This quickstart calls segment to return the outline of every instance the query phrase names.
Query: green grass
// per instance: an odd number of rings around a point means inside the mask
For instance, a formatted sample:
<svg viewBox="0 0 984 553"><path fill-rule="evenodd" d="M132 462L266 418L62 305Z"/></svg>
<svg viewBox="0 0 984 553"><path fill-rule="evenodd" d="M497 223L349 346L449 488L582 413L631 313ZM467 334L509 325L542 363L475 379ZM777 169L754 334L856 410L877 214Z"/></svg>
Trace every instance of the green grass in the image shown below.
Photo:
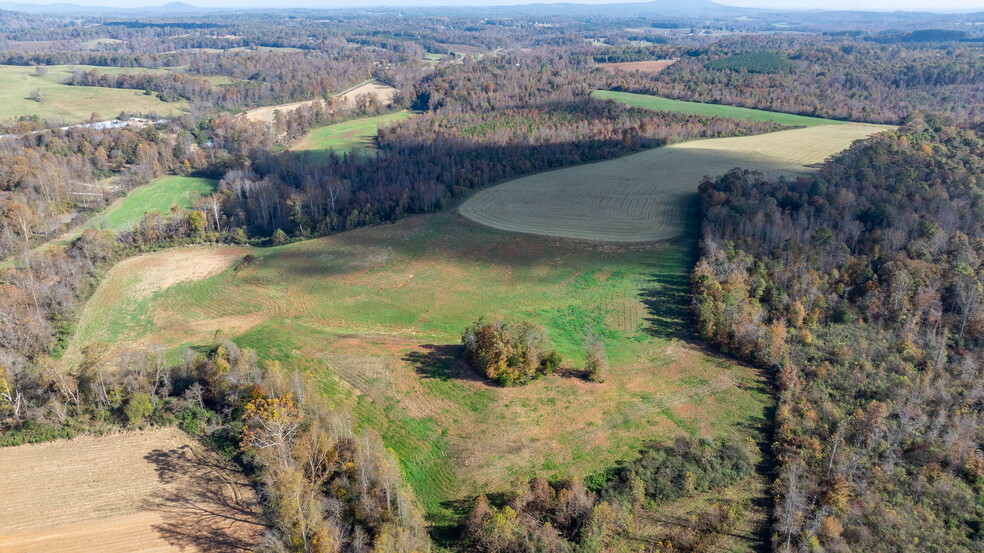
<svg viewBox="0 0 984 553"><path fill-rule="evenodd" d="M363 150L373 147L373 140L376 136L380 127L408 119L414 113L410 111L398 111L377 116L360 118L319 128L312 131L290 149L306 157L315 159L326 156L329 149L339 154Z"/></svg>
<svg viewBox="0 0 984 553"><path fill-rule="evenodd" d="M146 96L142 91L95 87L68 86L62 83L71 76L72 70L77 69L84 71L93 69L105 74L159 72L168 71L133 68L54 65L46 67L47 73L42 76L36 76L34 67L18 66L0 66L0 122L23 116L34 116L59 120L67 124L86 122L94 112L98 120L114 119L122 111L153 115L168 115L186 112L188 108L187 102L164 103L156 95ZM31 100L28 96L34 91L39 91L45 97L42 102Z"/></svg>
<svg viewBox="0 0 984 553"><path fill-rule="evenodd" d="M332 403L350 406L360 427L377 432L399 456L403 471L438 525L454 518L448 501L482 491L503 491L515 477L586 475L633 456L649 440L671 438L681 432L706 435L745 433L762 419L768 396L758 374L745 367L722 364L678 338L690 339L686 289L695 230L678 242L628 246L587 244L491 230L447 212L407 218L397 223L274 248L239 250L257 257L248 267L177 285L129 301L140 282L153 276L154 259L165 260L179 252L161 252L122 263L111 271L88 304L66 357L94 339L120 345L161 341L177 352L190 345L211 343L217 329L266 358L279 359L288 368L311 374ZM478 376L461 361L460 332L484 314L542 323L565 358L569 374L544 377L523 388L498 388ZM583 334L590 329L604 339L613 373L605 385L589 384L576 375L583 364ZM197 248L193 255L209 256L210 248Z"/></svg>
<svg viewBox="0 0 984 553"><path fill-rule="evenodd" d="M189 177L168 176L159 178L144 186L134 189L126 196L116 201L100 214L92 218L68 237L62 239L62 242L69 241L77 236L86 228L112 229L118 232L131 229L140 222L146 213L165 213L174 208L182 210L190 209L199 198L214 192L217 182L212 179Z"/></svg>
<svg viewBox="0 0 984 553"><path fill-rule="evenodd" d="M841 121L776 112L715 104L689 102L664 98L648 95L623 92L600 90L596 90L591 93L594 98L614 100L629 106L638 107L660 111L667 111L698 115L704 115L725 117L737 119L759 121L769 121L784 125L809 127L821 125L838 124L843 124L847 121Z"/></svg>

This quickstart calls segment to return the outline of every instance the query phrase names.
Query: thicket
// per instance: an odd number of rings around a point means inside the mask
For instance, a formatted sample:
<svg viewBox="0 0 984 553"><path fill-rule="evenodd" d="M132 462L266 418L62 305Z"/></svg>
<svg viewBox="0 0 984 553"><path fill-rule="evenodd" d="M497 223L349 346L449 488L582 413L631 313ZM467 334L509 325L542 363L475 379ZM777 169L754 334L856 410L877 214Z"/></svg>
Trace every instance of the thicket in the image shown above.
<svg viewBox="0 0 984 553"><path fill-rule="evenodd" d="M577 479L551 483L546 478L534 478L506 496L494 498L495 503L483 495L476 498L464 526L464 539L469 550L484 553L501 552L594 553L608 550L620 540L634 535L637 528L636 519L644 509L656 508L666 502L734 484L751 475L753 464L748 452L742 445L731 441L695 440L680 436L670 445L656 445L644 450L640 458L590 478L587 482ZM713 545L714 536L731 530L740 514L740 506L717 504L695 517L690 527L682 529L663 541L667 551L696 552Z"/></svg>
<svg viewBox="0 0 984 553"><path fill-rule="evenodd" d="M700 336L724 350L775 370L780 391L775 452L781 471L775 487L775 548L779 551L978 551L984 502L984 454L981 450L984 342L984 142L974 130L959 128L938 116L914 116L901 131L876 136L826 163L815 177L773 182L740 170L700 186L704 215L702 255L691 276Z"/></svg>
<svg viewBox="0 0 984 553"><path fill-rule="evenodd" d="M519 323L505 322L500 319L489 321L479 320L465 331L462 338L466 358L470 364L488 378L506 386L523 385L540 376L554 372L561 363L561 356L553 347L545 328L529 322Z"/></svg>

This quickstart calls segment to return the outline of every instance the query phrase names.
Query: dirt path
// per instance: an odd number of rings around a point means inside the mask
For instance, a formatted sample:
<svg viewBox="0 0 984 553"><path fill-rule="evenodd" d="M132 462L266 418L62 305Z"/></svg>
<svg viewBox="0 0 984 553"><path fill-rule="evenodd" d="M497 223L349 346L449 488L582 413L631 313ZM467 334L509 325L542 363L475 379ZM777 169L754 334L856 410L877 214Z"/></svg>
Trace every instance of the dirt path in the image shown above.
<svg viewBox="0 0 984 553"><path fill-rule="evenodd" d="M103 436L82 436L75 439L0 449L0 490L4 490L4 500L0 506L0 553L55 552L99 553L230 552L247 551L256 543L263 528L258 519L259 505L249 482L229 464L177 429L165 428Z"/></svg>
<svg viewBox="0 0 984 553"><path fill-rule="evenodd" d="M381 83L373 81L341 93L335 96L344 105L353 105L357 97L367 94L375 95L380 102L385 105L391 103L397 89ZM274 119L274 112L278 110L285 114L302 106L308 106L320 101L320 99L263 107L249 110L242 115L251 121L272 123Z"/></svg>

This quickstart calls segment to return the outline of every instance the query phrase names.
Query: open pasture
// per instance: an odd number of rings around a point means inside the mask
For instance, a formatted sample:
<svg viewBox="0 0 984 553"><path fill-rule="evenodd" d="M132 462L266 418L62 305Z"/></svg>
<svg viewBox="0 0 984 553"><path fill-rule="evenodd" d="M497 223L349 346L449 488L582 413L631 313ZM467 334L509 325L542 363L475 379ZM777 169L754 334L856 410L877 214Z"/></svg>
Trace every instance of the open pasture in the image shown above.
<svg viewBox="0 0 984 553"><path fill-rule="evenodd" d="M335 96L340 101L342 105L351 107L359 96L366 95L374 95L381 104L386 105L391 104L394 96L398 91L394 88L376 81L372 81L351 89ZM321 100L309 100L298 102L269 106L249 110L241 114L251 121L271 123L274 121L274 114L277 110L285 114L302 106L307 106Z"/></svg>
<svg viewBox="0 0 984 553"><path fill-rule="evenodd" d="M716 177L736 167L759 171L772 176L795 176L810 172L827 158L849 147L852 142L892 127L863 124L845 124L811 127L752 136L693 141L650 150L616 159L527 176L479 191L460 206L460 213L471 220L498 229L527 233L580 239L618 242L645 242L670 239L680 235L685 228L688 205L696 195L698 185L705 176Z"/></svg>
<svg viewBox="0 0 984 553"><path fill-rule="evenodd" d="M657 111L667 111L698 115L705 115L757 121L769 121L788 126L801 126L808 127L822 125L844 124L848 122L800 115L716 104L681 101L649 95L605 90L594 90L592 96L599 99L609 99L629 106L650 109Z"/></svg>
<svg viewBox="0 0 984 553"><path fill-rule="evenodd" d="M261 510L249 481L228 463L180 431L170 428L102 436L82 436L72 439L0 449L0 487L4 492L4 500L0 506L0 551L7 553L43 552L48 553L211 553L249 550L259 539L263 527L258 516Z"/></svg>
<svg viewBox="0 0 984 553"><path fill-rule="evenodd" d="M377 116L360 118L319 128L312 131L290 149L309 159L316 159L325 157L330 149L339 154L369 149L374 146L373 141L377 134L380 127L402 121L412 116L414 112L406 111L398 111Z"/></svg>
<svg viewBox="0 0 984 553"><path fill-rule="evenodd" d="M654 60L627 62L603 63L598 66L610 73L616 73L620 71L630 72L633 71L639 71L644 73L655 74L659 73L675 63L677 60L671 59L666 60Z"/></svg>
<svg viewBox="0 0 984 553"><path fill-rule="evenodd" d="M712 356L689 343L687 287L692 242L638 245L591 244L493 230L447 212L410 217L391 224L274 248L187 248L144 255L119 263L108 274L86 306L66 356L73 358L84 344L99 340L121 347L159 342L170 347L176 360L184 347L213 342L217 331L289 367L310 373L331 402L352 407L360 427L374 429L400 457L406 477L432 513L443 513L444 502L480 491L506 490L514 477L584 475L633 456L648 441L682 434L715 435L755 432L769 400L762 377L756 370ZM564 374L545 377L523 388L503 388L490 384L461 362L460 333L479 316L496 315L542 323L566 359ZM604 384L591 384L580 377L584 334L590 330L604 339L612 366L612 377ZM213 267L161 285L159 277L191 266ZM247 267L237 267L247 253L256 257Z"/></svg>
<svg viewBox="0 0 984 553"><path fill-rule="evenodd" d="M22 116L35 116L60 120L67 124L88 121L94 112L102 120L115 118L122 110L129 113L169 115L187 111L187 102L163 102L156 95L146 96L142 91L95 87L68 86L62 83L71 76L73 69L85 71L93 69L106 74L152 72L167 71L135 68L54 65L45 67L46 75L36 75L34 67L22 66L0 66L0 122ZM29 97L35 91L41 92L43 99L40 103Z"/></svg>
<svg viewBox="0 0 984 553"><path fill-rule="evenodd" d="M66 244L77 237L85 228L111 229L119 232L131 229L139 223L147 213L168 213L173 207L182 210L189 210L200 197L211 194L216 188L216 181L212 179L189 177L168 176L159 178L144 186L136 188L124 197L120 198L80 227L69 232L55 240L55 243Z"/></svg>

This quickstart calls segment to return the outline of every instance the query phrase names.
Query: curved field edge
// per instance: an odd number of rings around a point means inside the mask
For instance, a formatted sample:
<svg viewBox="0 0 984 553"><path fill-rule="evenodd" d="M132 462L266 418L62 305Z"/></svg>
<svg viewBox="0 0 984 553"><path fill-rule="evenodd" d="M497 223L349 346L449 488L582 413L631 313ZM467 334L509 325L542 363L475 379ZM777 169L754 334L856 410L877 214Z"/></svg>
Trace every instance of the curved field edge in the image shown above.
<svg viewBox="0 0 984 553"><path fill-rule="evenodd" d="M405 475L435 518L448 516L448 502L480 492L505 490L515 478L585 475L632 457L650 440L669 439L680 433L695 435L755 434L770 400L760 372L710 355L688 343L686 299L687 275L692 261L690 243L635 246L595 245L500 232L470 223L451 212L409 217L395 224L352 231L330 237L274 248L184 248L140 256L114 266L86 306L67 356L96 339L119 346L163 342L177 358L182 348L213 341L218 331L267 358L278 359L287 367L313 374L331 403L350 406L360 426L374 429L399 456ZM571 374L546 377L522 388L493 387L461 362L460 332L477 317L497 313L512 319L542 322L565 357ZM576 376L583 362L582 341L589 328L604 338L613 368L611 381L598 386ZM187 266L211 266L210 270L162 285L160 277ZM246 267L232 269L247 252L256 258Z"/></svg>
<svg viewBox="0 0 984 553"><path fill-rule="evenodd" d="M819 125L844 124L849 122L844 121L762 110L726 105L676 100L650 95L607 90L595 90L591 93L594 98L605 100L612 100L633 107L639 107L659 111L667 111L698 115L716 116L755 121L771 121L782 125L811 127Z"/></svg>
<svg viewBox="0 0 984 553"><path fill-rule="evenodd" d="M414 112L404 110L376 116L360 118L314 129L289 149L310 160L327 155L329 150L334 150L337 154L372 148L374 139L377 135L380 127L405 120L412 116Z"/></svg>
<svg viewBox="0 0 984 553"><path fill-rule="evenodd" d="M762 172L770 176L797 176L811 172L820 163L850 146L854 141L891 128L887 126L849 123L790 130L760 135L693 141L650 150L615 159L526 176L479 191L466 200L458 209L462 215L478 223L501 230L558 237L611 242L649 242L677 238L685 229L688 203L692 201L703 178L717 176L737 167Z"/></svg>

